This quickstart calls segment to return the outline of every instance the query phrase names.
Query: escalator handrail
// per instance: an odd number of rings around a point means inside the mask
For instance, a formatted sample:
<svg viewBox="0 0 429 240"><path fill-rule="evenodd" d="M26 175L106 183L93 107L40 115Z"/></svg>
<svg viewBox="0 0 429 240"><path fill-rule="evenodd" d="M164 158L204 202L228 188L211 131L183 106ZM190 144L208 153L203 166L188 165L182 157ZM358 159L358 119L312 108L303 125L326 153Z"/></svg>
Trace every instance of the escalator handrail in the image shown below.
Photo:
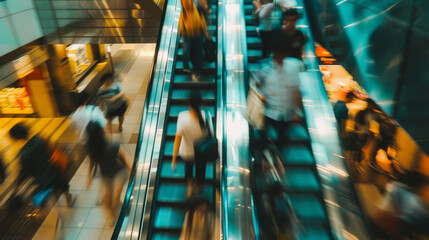
<svg viewBox="0 0 429 240"><path fill-rule="evenodd" d="M167 8L163 11L154 58L154 63L150 81L148 87L144 105L141 123L135 156L135 158L129 179L128 185L126 189L126 194L123 205L121 209L115 229L112 235L112 239L118 239L121 235L122 239L140 239L140 229L143 214L139 214L139 211L145 202L148 189L147 184L149 176L148 168L152 165L150 156L154 147L156 133L154 127L157 123L159 118L158 114L161 104L162 97L160 93L163 89L164 85L164 75L168 72L166 63L168 55L168 51L176 51L170 48L170 43L168 40L174 30L170 25L173 14L167 15L167 12L174 11L178 1L166 1ZM126 226L124 225L124 221L128 211L130 216ZM137 189L133 186L139 186Z"/></svg>
<svg viewBox="0 0 429 240"><path fill-rule="evenodd" d="M218 57L218 64L220 75L222 79L218 84L218 93L221 94L221 101L218 106L218 137L222 135L222 169L221 173L222 177L222 189L221 193L222 199L222 231L224 239L254 239L255 237L252 213L252 205L250 188L249 165L249 129L247 121L244 117L244 108L246 105L246 71L244 57L247 51L243 4L243 0L231 0L229 1L221 1L218 6L219 14L219 24L218 28L219 50L224 55Z"/></svg>
<svg viewBox="0 0 429 240"><path fill-rule="evenodd" d="M148 239L151 228L151 219L156 216L151 216L155 200L156 187L157 179L161 173L159 171L158 167L162 154L163 137L165 133L166 129L164 129L167 121L167 114L169 97L171 96L171 84L173 79L175 62L179 40L178 22L181 11L181 5L179 0L169 0L166 10L167 11L166 15L172 19L162 32L169 34L168 43L168 51L164 52L165 59L161 61L165 62L165 72L159 77L163 84L163 89L160 93L160 97L159 108L157 113L158 117L158 121L154 127L154 145L152 151L147 153L147 158L150 158L151 165L148 169L147 189L148 189L145 199L144 204L141 209L142 215L142 221L139 227L140 234L139 239Z"/></svg>
<svg viewBox="0 0 429 240"><path fill-rule="evenodd" d="M309 131L314 158L317 167L317 171L321 185L330 225L334 238L341 239L353 236L358 239L371 239L365 223L361 208L344 159L337 130L333 109L326 92L324 85L315 51L314 39L311 32L305 10L300 12L303 16L298 23L302 28L300 29L308 36L308 41L305 46L304 61L307 67L306 71L300 74L301 80L301 89L306 120ZM304 4L303 0L297 0L298 8L303 9Z"/></svg>

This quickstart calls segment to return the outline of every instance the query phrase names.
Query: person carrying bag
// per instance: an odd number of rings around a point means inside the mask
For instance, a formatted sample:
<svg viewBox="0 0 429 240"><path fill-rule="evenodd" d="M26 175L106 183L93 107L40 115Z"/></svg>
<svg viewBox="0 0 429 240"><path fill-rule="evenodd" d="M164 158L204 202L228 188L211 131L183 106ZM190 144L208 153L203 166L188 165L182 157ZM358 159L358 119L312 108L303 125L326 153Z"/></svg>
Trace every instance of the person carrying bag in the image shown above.
<svg viewBox="0 0 429 240"><path fill-rule="evenodd" d="M204 129L205 133L204 138L196 143L194 147L195 164L198 171L196 171L196 183L201 186L204 182L207 162L215 162L219 157L218 147L218 143L217 139L214 135L212 122L210 113L207 111L202 111L202 115L204 116L205 120L205 124Z"/></svg>

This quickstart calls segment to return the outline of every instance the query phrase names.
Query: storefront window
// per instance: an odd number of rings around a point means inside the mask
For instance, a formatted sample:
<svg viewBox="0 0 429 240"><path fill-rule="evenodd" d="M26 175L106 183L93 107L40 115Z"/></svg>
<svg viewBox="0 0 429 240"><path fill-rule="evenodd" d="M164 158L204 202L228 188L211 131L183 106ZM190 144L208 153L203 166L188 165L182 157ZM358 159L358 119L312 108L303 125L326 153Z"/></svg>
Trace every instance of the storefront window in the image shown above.
<svg viewBox="0 0 429 240"><path fill-rule="evenodd" d="M87 71L91 64L91 63L88 52L91 49L88 49L87 45L83 44L72 44L67 47L66 50L70 68L70 70L76 82L86 71Z"/></svg>
<svg viewBox="0 0 429 240"><path fill-rule="evenodd" d="M21 85L21 80L10 87L5 88L0 91L0 108L1 114L33 114L34 112L27 89Z"/></svg>

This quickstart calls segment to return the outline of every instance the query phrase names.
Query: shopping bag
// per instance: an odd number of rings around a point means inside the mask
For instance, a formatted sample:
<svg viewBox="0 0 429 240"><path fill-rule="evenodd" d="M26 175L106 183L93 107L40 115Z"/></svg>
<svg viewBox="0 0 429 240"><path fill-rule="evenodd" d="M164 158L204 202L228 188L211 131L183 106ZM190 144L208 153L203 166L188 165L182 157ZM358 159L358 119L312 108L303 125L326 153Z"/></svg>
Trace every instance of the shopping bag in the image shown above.
<svg viewBox="0 0 429 240"><path fill-rule="evenodd" d="M211 40L206 39L203 46L204 60L208 62L214 62L216 59L216 47L217 47L215 42Z"/></svg>
<svg viewBox="0 0 429 240"><path fill-rule="evenodd" d="M57 147L54 148L49 161L50 161L50 163L60 171L63 173L66 172L69 162L69 160L67 156L61 148Z"/></svg>
<svg viewBox="0 0 429 240"><path fill-rule="evenodd" d="M245 114L246 118L253 128L258 129L256 130L263 129L264 125L264 104L261 98L262 98L262 94L256 89L256 86L251 86L248 93L247 100L247 108Z"/></svg>

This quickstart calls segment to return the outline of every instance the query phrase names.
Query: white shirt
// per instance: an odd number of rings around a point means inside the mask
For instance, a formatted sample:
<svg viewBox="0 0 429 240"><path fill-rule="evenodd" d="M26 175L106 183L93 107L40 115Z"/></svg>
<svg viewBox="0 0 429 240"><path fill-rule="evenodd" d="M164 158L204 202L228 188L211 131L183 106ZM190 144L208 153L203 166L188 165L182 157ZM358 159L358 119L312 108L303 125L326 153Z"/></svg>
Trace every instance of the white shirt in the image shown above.
<svg viewBox="0 0 429 240"><path fill-rule="evenodd" d="M194 160L194 144L198 142L205 134L205 130L201 128L198 119L192 118L189 111L184 111L179 113L177 124L177 133L182 135L181 143L179 149L179 156L185 161L190 161ZM206 121L205 117L206 116L202 115L205 122Z"/></svg>
<svg viewBox="0 0 429 240"><path fill-rule="evenodd" d="M295 97L300 95L300 85L299 72L303 71L304 67L302 62L295 58L288 57L283 60L283 66L279 65L271 59L264 63L260 71L256 73L255 80L261 83L262 87L262 92L267 99L267 103L265 106L265 110L264 115L276 121L290 121L294 119L298 113L300 107L295 99Z"/></svg>

